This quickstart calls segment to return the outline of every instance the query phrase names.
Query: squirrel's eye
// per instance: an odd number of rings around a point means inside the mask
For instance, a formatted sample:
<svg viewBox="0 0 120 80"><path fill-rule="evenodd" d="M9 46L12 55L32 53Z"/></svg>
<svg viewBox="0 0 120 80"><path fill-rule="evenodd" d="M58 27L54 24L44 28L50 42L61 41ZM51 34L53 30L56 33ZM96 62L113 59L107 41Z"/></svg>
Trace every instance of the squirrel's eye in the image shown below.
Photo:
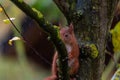
<svg viewBox="0 0 120 80"><path fill-rule="evenodd" d="M65 37L68 37L67 33L66 35L65 33Z"/></svg>

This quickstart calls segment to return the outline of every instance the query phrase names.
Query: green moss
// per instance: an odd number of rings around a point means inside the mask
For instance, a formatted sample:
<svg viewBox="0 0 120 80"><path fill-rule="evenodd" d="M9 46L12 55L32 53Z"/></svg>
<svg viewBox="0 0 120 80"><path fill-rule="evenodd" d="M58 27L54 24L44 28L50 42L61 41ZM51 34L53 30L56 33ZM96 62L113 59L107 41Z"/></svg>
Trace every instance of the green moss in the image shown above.
<svg viewBox="0 0 120 80"><path fill-rule="evenodd" d="M35 12L36 12L39 18L43 18L43 16L41 12L34 8L31 9Z"/></svg>
<svg viewBox="0 0 120 80"><path fill-rule="evenodd" d="M17 0L22 3L24 1L22 0Z"/></svg>
<svg viewBox="0 0 120 80"><path fill-rule="evenodd" d="M90 39L90 38L86 36L85 39L87 41L91 40Z"/></svg>
<svg viewBox="0 0 120 80"><path fill-rule="evenodd" d="M96 44L90 44L91 54L90 56L94 59L98 56L98 51L96 46L94 45Z"/></svg>
<svg viewBox="0 0 120 80"><path fill-rule="evenodd" d="M59 27L55 25L52 26L56 29L57 34L57 38L60 39L60 32L59 34L60 30L60 27Z"/></svg>

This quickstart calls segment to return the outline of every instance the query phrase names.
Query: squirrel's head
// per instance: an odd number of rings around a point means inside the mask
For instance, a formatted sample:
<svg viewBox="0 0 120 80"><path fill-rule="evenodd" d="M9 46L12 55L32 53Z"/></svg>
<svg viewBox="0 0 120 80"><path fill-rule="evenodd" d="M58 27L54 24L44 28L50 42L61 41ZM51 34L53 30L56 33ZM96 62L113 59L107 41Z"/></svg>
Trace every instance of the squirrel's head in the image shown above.
<svg viewBox="0 0 120 80"><path fill-rule="evenodd" d="M69 44L73 43L72 42L73 35L74 33L73 24L72 23L68 26L66 27L62 27L60 24L60 36L64 43Z"/></svg>

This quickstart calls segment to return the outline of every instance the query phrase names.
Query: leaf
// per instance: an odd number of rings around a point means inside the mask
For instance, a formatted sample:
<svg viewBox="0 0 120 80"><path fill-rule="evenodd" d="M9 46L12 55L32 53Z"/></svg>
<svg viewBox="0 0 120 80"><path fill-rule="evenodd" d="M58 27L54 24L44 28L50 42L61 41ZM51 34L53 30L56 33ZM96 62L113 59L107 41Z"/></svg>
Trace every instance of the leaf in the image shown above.
<svg viewBox="0 0 120 80"><path fill-rule="evenodd" d="M112 35L112 41L114 48L114 50L115 52L120 51L120 20L115 26L115 28L110 31Z"/></svg>
<svg viewBox="0 0 120 80"><path fill-rule="evenodd" d="M0 12L4 11L3 10L0 6Z"/></svg>
<svg viewBox="0 0 120 80"><path fill-rule="evenodd" d="M10 21L9 19L5 19L2 21L6 24L9 24L11 19L12 21L16 19L14 18L10 18Z"/></svg>
<svg viewBox="0 0 120 80"><path fill-rule="evenodd" d="M11 45L13 44L13 41L20 40L22 40L18 37L14 37L8 41L8 44Z"/></svg>

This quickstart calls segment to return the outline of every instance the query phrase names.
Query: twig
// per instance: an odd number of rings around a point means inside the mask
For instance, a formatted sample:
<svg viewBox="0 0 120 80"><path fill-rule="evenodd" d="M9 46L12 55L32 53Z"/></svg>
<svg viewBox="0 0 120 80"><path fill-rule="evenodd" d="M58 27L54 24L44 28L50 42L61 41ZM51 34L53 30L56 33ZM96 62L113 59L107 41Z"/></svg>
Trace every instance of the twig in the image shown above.
<svg viewBox="0 0 120 80"><path fill-rule="evenodd" d="M20 31L15 25L12 21L7 13L1 3L0 6L3 10L5 14L13 26L17 31L20 35L22 35Z"/></svg>

